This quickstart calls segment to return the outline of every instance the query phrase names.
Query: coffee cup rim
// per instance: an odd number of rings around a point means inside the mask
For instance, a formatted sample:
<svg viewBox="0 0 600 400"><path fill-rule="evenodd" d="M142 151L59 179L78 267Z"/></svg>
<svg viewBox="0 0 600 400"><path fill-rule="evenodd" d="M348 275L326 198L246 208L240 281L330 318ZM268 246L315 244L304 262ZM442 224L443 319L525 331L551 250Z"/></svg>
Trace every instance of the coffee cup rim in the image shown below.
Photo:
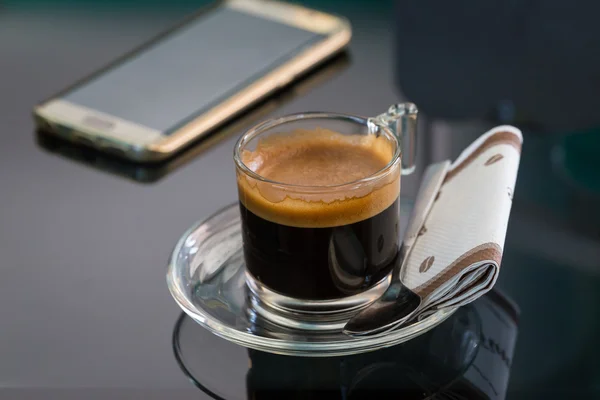
<svg viewBox="0 0 600 400"><path fill-rule="evenodd" d="M397 137L388 127L377 124L377 128L389 139L395 144L395 149L391 159L386 165L379 170L367 176L357 180L333 185L301 185L282 182L269 179L257 173L244 164L241 158L241 150L246 143L265 130L294 121L314 119L336 119L347 120L362 125L369 126L369 118L353 115L340 113L320 112L305 112L290 114L280 117L267 120L256 125L247 130L237 141L234 147L234 153L233 157L237 168L246 175L258 181L282 187L294 188L298 191L317 192L346 189L359 185L375 182L388 174L390 170L400 162L402 150Z"/></svg>

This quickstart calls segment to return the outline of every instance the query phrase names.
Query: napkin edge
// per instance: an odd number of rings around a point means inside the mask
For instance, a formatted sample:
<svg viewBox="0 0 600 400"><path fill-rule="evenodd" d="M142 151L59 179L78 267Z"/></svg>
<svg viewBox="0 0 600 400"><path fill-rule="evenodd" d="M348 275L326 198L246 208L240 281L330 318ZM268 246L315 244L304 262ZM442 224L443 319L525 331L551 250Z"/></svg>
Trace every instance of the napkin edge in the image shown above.
<svg viewBox="0 0 600 400"><path fill-rule="evenodd" d="M462 151L458 157L451 164L450 168L453 169L458 165L462 163L473 151L475 149L480 146L487 140L492 136L500 132L508 132L517 136L518 140L522 145L523 141L523 136L521 130L513 126L509 125L501 125L493 128L481 135Z"/></svg>

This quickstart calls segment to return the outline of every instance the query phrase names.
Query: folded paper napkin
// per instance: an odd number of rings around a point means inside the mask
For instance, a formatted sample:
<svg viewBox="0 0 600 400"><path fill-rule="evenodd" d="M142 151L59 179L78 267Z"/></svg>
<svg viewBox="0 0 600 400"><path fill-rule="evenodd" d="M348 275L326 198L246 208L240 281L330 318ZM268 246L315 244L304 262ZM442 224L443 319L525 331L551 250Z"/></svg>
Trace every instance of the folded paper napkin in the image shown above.
<svg viewBox="0 0 600 400"><path fill-rule="evenodd" d="M520 158L522 135L518 129L508 126L500 126L487 132L470 145L447 170L439 189L431 192L430 199L418 200L414 212L426 213L415 226L414 216L404 243L414 241L408 249L401 273L402 283L422 298L418 313L419 319L438 309L464 305L474 300L490 290L498 278L506 233Z"/></svg>

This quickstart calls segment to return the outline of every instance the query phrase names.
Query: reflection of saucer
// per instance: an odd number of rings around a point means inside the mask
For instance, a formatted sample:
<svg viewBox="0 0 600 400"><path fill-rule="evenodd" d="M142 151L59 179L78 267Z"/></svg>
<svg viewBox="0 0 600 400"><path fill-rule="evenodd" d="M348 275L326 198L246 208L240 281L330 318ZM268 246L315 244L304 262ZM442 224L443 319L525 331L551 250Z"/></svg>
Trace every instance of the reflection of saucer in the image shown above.
<svg viewBox="0 0 600 400"><path fill-rule="evenodd" d="M315 358L283 356L254 350L246 350L213 336L183 313L176 322L173 333L173 351L178 364L189 379L204 392L217 399L239 400L246 399L311 399L315 398L350 399L421 399L451 392L465 372L473 363L478 355L481 333L481 321L475 306L468 305L460 309L437 328L406 343L369 353L337 357Z"/></svg>
<svg viewBox="0 0 600 400"><path fill-rule="evenodd" d="M408 326L376 336L355 338L347 336L340 332L314 332L290 329L266 322L253 310L248 302L238 205L228 206L204 221L195 225L183 235L176 246L169 264L167 279L170 292L180 307L198 323L213 333L242 346L269 352L288 355L321 356L354 354L391 346L411 339L429 330L450 316L455 310L442 310Z"/></svg>

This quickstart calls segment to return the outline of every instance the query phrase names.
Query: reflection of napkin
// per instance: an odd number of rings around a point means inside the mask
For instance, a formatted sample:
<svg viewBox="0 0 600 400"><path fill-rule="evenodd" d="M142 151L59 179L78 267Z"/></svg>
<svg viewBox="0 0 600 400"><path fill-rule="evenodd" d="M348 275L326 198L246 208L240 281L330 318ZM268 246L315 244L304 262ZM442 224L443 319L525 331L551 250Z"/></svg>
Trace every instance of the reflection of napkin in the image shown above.
<svg viewBox="0 0 600 400"><path fill-rule="evenodd" d="M472 364L465 372L462 379L450 391L456 393L468 393L462 397L456 396L454 398L482 399L493 400L505 399L508 385L511 366L518 333L518 321L520 312L518 306L509 298L497 290L492 291L472 305L478 315L481 322L480 342L476 357ZM461 391L463 387L471 392Z"/></svg>
<svg viewBox="0 0 600 400"><path fill-rule="evenodd" d="M504 243L520 157L522 138L520 131L514 127L500 126L484 134L465 150L450 167L423 224L416 231L418 235L410 249L401 274L402 283L421 297L420 316L441 308L464 305L474 300L490 290L496 282L499 272ZM419 203L414 209L419 210Z"/></svg>

